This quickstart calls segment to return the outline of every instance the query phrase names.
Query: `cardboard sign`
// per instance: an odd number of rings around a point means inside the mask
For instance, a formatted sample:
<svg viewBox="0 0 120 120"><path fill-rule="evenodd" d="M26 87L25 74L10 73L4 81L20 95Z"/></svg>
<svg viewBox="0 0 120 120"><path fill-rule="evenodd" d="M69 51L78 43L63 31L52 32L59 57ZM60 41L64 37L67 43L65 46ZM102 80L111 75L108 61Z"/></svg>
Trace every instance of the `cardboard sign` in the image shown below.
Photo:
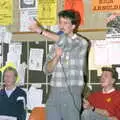
<svg viewBox="0 0 120 120"><path fill-rule="evenodd" d="M120 11L120 1L118 0L92 0L92 10L96 12L107 12Z"/></svg>

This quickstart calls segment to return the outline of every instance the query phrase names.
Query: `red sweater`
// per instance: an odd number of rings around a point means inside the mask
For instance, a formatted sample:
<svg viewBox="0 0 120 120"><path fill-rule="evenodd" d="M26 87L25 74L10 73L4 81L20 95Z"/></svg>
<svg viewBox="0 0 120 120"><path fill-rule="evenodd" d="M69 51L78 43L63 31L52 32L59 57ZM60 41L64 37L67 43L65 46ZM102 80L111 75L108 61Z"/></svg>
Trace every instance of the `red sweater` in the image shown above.
<svg viewBox="0 0 120 120"><path fill-rule="evenodd" d="M115 91L112 92L107 94L101 92L97 92L93 93L88 97L88 101L89 101L91 105L95 106L96 108L105 109L109 112L110 116L114 116L118 118L120 120L120 91L115 90Z"/></svg>

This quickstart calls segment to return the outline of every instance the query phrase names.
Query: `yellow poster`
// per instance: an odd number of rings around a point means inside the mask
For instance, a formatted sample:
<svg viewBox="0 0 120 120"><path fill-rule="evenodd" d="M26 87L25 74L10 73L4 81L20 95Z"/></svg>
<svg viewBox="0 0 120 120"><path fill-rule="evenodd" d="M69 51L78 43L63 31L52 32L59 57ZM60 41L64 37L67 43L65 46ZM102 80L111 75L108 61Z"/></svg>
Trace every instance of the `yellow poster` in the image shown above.
<svg viewBox="0 0 120 120"><path fill-rule="evenodd" d="M57 0L38 0L38 5L37 20L43 25L49 26L54 25L55 25L57 20L57 15L56 17L57 13L56 14L57 6Z"/></svg>
<svg viewBox="0 0 120 120"><path fill-rule="evenodd" d="M13 15L12 17L13 11L13 1L11 0L0 0L0 25L7 25L12 24L13 18L12 19Z"/></svg>
<svg viewBox="0 0 120 120"><path fill-rule="evenodd" d="M120 11L120 0L92 0L92 10L96 12L109 12Z"/></svg>

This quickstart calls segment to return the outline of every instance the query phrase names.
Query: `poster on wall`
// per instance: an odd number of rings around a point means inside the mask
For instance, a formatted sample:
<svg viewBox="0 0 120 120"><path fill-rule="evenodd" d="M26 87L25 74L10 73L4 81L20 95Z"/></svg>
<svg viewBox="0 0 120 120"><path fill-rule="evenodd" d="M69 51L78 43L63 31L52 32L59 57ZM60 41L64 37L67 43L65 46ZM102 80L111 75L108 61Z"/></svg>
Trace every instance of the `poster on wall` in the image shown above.
<svg viewBox="0 0 120 120"><path fill-rule="evenodd" d="M37 10L35 9L28 9L30 10L26 9L28 10L21 10L20 13L20 31L24 32L25 31L30 31L29 28L29 27L31 23L31 21L30 20L37 17Z"/></svg>
<svg viewBox="0 0 120 120"><path fill-rule="evenodd" d="M107 29L108 27L107 35L111 36L114 37L112 36L116 37L120 37L120 10L119 12L109 13L108 16L105 21L106 23Z"/></svg>
<svg viewBox="0 0 120 120"><path fill-rule="evenodd" d="M37 8L37 0L19 0L19 8L22 9L32 9Z"/></svg>
<svg viewBox="0 0 120 120"><path fill-rule="evenodd" d="M38 5L37 20L43 25L48 26L55 25L57 20L57 0L38 0Z"/></svg>
<svg viewBox="0 0 120 120"><path fill-rule="evenodd" d="M72 9L76 11L78 11L78 12L80 15L81 19L81 23L79 24L83 25L84 23L84 5L83 0L65 0L64 5L64 7L65 11L67 9Z"/></svg>
<svg viewBox="0 0 120 120"><path fill-rule="evenodd" d="M13 16L13 12L12 14L13 8L13 2L12 1L14 0L0 0L0 25L8 25L12 24L13 20L13 17L12 19Z"/></svg>
<svg viewBox="0 0 120 120"><path fill-rule="evenodd" d="M42 69L43 62L43 58L44 50L42 49L31 48L30 51L29 64L29 70L41 71Z"/></svg>
<svg viewBox="0 0 120 120"><path fill-rule="evenodd" d="M95 12L108 12L119 11L120 9L120 1L118 0L92 0L92 10Z"/></svg>
<svg viewBox="0 0 120 120"><path fill-rule="evenodd" d="M95 65L103 65L101 66L108 65L114 65L112 64L116 65L120 65L120 55L119 57L120 51L120 42L119 38L111 37L107 38L105 39L107 40L96 40L94 43L94 47L93 45L94 49L94 53Z"/></svg>

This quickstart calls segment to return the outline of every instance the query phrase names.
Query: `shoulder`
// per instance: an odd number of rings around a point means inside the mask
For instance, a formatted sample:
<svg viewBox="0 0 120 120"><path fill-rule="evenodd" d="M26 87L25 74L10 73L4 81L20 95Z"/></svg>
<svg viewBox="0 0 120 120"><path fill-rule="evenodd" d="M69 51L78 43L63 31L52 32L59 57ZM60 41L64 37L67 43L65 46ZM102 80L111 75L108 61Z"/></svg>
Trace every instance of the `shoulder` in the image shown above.
<svg viewBox="0 0 120 120"><path fill-rule="evenodd" d="M15 91L20 94L23 95L27 96L26 95L26 92L22 89L20 87L16 87L16 90Z"/></svg>
<svg viewBox="0 0 120 120"><path fill-rule="evenodd" d="M75 34L77 35L77 38L82 45L88 46L90 43L89 39L79 34Z"/></svg>
<svg viewBox="0 0 120 120"><path fill-rule="evenodd" d="M112 93L120 97L120 90L116 90Z"/></svg>
<svg viewBox="0 0 120 120"><path fill-rule="evenodd" d="M59 45L62 46L60 45L64 43L64 40L65 42L68 37L68 35L66 34L61 34L60 36L59 34L59 38L56 42L56 43L59 47Z"/></svg>
<svg viewBox="0 0 120 120"><path fill-rule="evenodd" d="M5 89L3 88L1 89L0 90L0 95L4 93L5 93Z"/></svg>
<svg viewBox="0 0 120 120"><path fill-rule="evenodd" d="M101 91L97 91L92 93L88 96L91 98L92 97L94 97L92 98L97 97L102 95L102 92Z"/></svg>

